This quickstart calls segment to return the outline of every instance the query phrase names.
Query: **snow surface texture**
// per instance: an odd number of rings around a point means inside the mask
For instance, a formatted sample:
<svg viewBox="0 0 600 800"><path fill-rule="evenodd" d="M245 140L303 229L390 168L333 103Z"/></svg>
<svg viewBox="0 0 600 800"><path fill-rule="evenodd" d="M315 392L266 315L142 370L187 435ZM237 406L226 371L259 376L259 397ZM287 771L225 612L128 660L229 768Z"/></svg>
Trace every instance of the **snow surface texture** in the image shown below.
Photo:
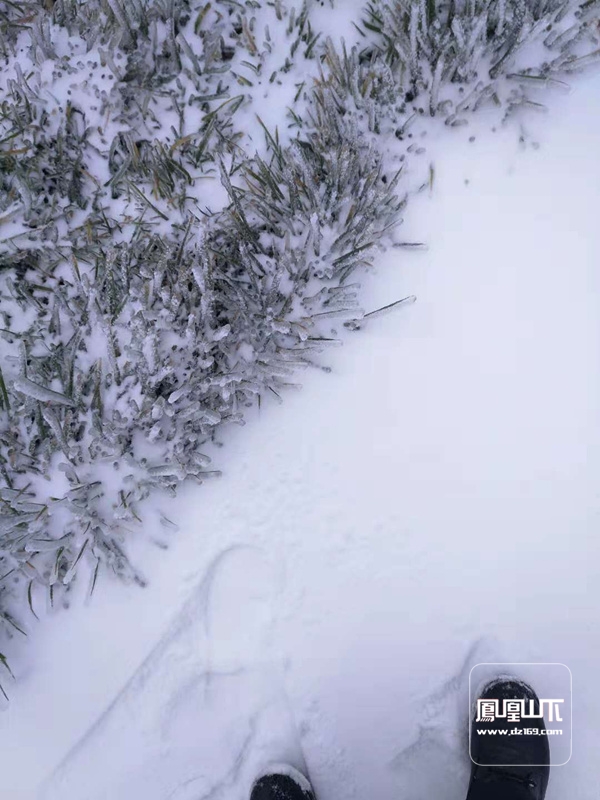
<svg viewBox="0 0 600 800"><path fill-rule="evenodd" d="M82 0L0 2L1 97L0 270L3 321L0 333L0 501L0 661L5 668L5 638L18 639L47 606L68 605L79 576L94 590L100 565L141 585L147 580L130 554L136 531L143 530L145 500L153 489L175 490L186 479L201 483L217 475L215 449L258 403L296 383L298 368L320 365L320 352L341 340L328 332L331 322L357 328L364 322L356 280L389 238L407 198L417 186L434 188L436 171L424 139L439 126L462 127L473 110L518 118L531 108L541 111L540 90L565 88L564 80L599 59L597 0L579 4L561 0L478 0L469 3L389 2L336 4L217 0L212 3ZM336 37L345 29L355 30L346 47Z"/></svg>
<svg viewBox="0 0 600 800"><path fill-rule="evenodd" d="M388 251L364 284L364 307L377 308L393 297L417 294L418 303L370 323L360 334L344 333L348 345L328 355L335 375L307 374L302 392L264 410L223 449L224 478L154 502L182 528L175 545L165 552L138 546L140 563L153 580L144 592L101 578L93 604L49 617L26 656L31 659L1 720L2 790L5 797L53 800L197 800L243 800L253 779L270 761L287 761L309 772L320 800L386 796L405 800L464 800L469 771L466 738L468 672L479 661L562 661L574 675L574 733L572 761L552 771L547 800L597 800L600 705L597 676L599 407L600 403L600 248L597 219L600 75L575 80L570 96L554 95L550 113L529 133L540 149L518 143L515 126L494 133L483 116L466 130L441 130L429 146L436 165L434 191L421 194L408 211L403 236L430 244L427 252ZM165 538L163 529L149 525L148 535Z"/></svg>

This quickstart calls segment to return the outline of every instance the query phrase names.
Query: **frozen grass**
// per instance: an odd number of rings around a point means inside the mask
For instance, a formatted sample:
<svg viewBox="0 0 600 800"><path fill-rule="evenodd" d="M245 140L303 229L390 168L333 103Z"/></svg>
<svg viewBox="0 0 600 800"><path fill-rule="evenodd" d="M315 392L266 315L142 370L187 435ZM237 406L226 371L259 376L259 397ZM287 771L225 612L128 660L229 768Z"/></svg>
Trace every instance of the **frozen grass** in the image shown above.
<svg viewBox="0 0 600 800"><path fill-rule="evenodd" d="M333 317L356 329L363 315L352 275L369 265L377 248L386 246L407 197L400 168L387 175L381 151L385 133L402 139L414 122L435 115L451 126L465 124L467 113L492 103L506 116L525 107L540 107L537 91L598 59L598 3L544 2L370 3L355 24L365 47L340 48L311 27L311 2L297 8L280 2L217 0L213 2L37 2L16 4L0 0L0 56L6 61L1 79L0 160L1 424L0 609L4 638L24 632L23 620L42 591L52 603L63 603L83 563L92 591L99 567L107 566L124 578L144 583L127 556L127 533L143 519L143 501L155 486L174 492L184 479L200 482L219 474L203 451L226 425L244 423L244 410L293 383L298 368L319 363L317 353L335 341L327 334ZM293 85L285 133L264 125L258 111L263 91ZM245 129L249 118L266 143L262 154L250 149Z"/></svg>

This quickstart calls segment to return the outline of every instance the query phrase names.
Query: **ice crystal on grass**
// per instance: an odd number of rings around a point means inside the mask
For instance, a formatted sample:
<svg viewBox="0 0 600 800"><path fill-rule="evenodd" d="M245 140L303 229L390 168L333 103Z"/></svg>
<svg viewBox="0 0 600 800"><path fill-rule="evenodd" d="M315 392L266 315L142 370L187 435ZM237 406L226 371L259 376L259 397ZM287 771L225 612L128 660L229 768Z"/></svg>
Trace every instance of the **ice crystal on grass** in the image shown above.
<svg viewBox="0 0 600 800"><path fill-rule="evenodd" d="M205 451L225 425L243 424L247 408L295 383L298 368L318 364L316 353L335 342L330 335L332 318L352 328L413 298L404 298L364 315L353 276L371 263L375 250L385 245L407 198L398 188L402 173L387 174L376 133L391 129L400 139L415 115L432 113L455 125L462 114L490 100L509 110L528 101L527 87L545 85L597 58L597 6L544 0L478 0L468 3L374 1L366 7L361 31L367 47L340 50L311 25L310 3L174 0L63 0L17 3L0 0L0 57L6 61L0 87L0 624L6 636L24 631L22 617L44 591L52 604L64 598L83 563L90 566L92 589L101 564L128 580L145 583L127 557L127 534L143 517L143 501L156 486L174 493L183 480L202 482L219 474ZM266 124L254 106L258 93L292 80L298 62L307 67L288 107L289 130ZM252 120L264 143L247 150L247 120Z"/></svg>
<svg viewBox="0 0 600 800"><path fill-rule="evenodd" d="M384 129L395 131L400 138L408 120L421 115L441 116L448 125L462 124L467 114L487 104L494 104L501 108L505 117L521 108L539 104L534 90L560 84L559 77L576 72L600 59L599 10L596 3L574 3L569 0L481 0L439 3L434 0L373 0L366 5L359 28L364 38L364 47L338 50L330 39L325 50L326 75L321 78L334 93L338 103L351 112L366 112L371 130L380 134Z"/></svg>

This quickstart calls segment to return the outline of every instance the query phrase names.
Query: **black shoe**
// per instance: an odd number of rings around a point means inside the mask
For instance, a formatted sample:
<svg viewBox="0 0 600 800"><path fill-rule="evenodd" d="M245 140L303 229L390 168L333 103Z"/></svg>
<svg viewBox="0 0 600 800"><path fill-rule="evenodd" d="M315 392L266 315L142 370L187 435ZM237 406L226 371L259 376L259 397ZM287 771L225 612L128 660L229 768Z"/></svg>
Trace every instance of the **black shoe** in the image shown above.
<svg viewBox="0 0 600 800"><path fill-rule="evenodd" d="M294 768L288 765L275 765L269 771L257 779L252 788L250 800L315 800L314 794L309 781L304 775Z"/></svg>
<svg viewBox="0 0 600 800"><path fill-rule="evenodd" d="M549 746L543 718L524 718L517 721L510 721L505 717L477 721L477 711L472 722L470 752L473 763L467 800L544 800L549 777L550 763ZM540 713L539 699L531 687L517 680L497 679L487 685L480 696L481 700L499 700L499 712L503 713L503 700L525 700L525 713ZM515 729L533 729L540 732L533 734L510 734ZM478 731L489 730L506 730L506 734L486 734Z"/></svg>

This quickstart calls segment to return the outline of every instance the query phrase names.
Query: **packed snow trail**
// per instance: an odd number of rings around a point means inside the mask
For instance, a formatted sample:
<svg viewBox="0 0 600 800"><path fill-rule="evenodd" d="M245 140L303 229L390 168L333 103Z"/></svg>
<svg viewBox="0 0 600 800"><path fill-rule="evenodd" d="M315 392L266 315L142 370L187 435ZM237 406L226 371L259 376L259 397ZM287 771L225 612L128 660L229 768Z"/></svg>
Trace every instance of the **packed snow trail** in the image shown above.
<svg viewBox="0 0 600 800"><path fill-rule="evenodd" d="M91 606L52 618L41 633L30 670L17 687L1 731L3 794L12 798L189 800L206 797L243 800L255 773L267 760L287 760L308 769L320 800L383 796L407 800L464 800L468 776L465 691L469 668L479 661L561 661L573 671L575 718L572 760L552 773L547 800L595 800L599 783L600 697L597 687L598 530L600 458L600 238L597 221L600 76L574 80L571 96L550 99L551 113L539 123L541 149L519 147L516 126L493 133L479 120L462 132L444 132L434 146L435 178L432 195L412 201L400 239L429 242L428 252L389 251L364 283L364 308L372 309L413 293L418 303L372 322L327 358L335 374L303 374L304 389L231 436L220 456L224 478L157 504L183 529L169 551L140 552L151 585L144 592L104 582Z"/></svg>

